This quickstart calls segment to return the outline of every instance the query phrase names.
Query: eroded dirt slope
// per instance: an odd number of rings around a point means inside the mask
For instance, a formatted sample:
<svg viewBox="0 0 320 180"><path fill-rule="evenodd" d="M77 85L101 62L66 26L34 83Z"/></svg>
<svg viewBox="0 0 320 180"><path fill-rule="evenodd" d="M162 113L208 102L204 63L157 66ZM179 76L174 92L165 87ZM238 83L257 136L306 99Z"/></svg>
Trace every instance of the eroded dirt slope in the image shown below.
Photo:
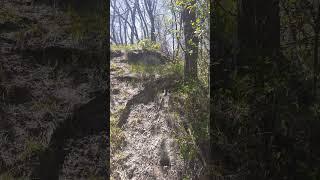
<svg viewBox="0 0 320 180"><path fill-rule="evenodd" d="M176 136L180 134L179 120L170 109L170 100L171 94L167 91L175 87L179 77L174 75L164 76L155 75L143 76L137 72L133 72L123 51L121 55L118 51L115 56L111 61L111 100L110 104L111 110L111 117L118 121L117 127L121 129L124 137L123 144L114 150L111 144L111 177L114 179L164 179L168 180L173 179L183 179L186 175L188 166L182 158L179 149Z"/></svg>

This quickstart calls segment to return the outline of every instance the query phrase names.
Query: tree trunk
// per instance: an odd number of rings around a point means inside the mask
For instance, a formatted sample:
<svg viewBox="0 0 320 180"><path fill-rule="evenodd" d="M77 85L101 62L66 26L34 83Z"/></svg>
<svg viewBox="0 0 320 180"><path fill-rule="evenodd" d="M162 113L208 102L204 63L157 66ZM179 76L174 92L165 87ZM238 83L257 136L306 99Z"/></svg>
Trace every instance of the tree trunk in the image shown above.
<svg viewBox="0 0 320 180"><path fill-rule="evenodd" d="M124 42L126 46L128 43L128 39L127 35L128 27L126 22L124 25ZM126 14L125 18L128 19L129 13L126 13Z"/></svg>
<svg viewBox="0 0 320 180"><path fill-rule="evenodd" d="M261 121L256 122L260 128L261 133L267 132L260 138L264 143L264 147L257 147L256 151L261 153L257 153L257 157L263 157L265 162L267 162L264 168L270 172L273 172L273 158L271 148L272 150L272 139L275 134L276 128L275 123L277 123L275 114L276 110L276 106L272 103L277 98L275 92L271 94L264 91L266 82L269 81L264 77L273 77L280 73L278 69L281 69L280 48L280 27L279 4L279 0L240 0L238 16L238 37L240 48L240 50L237 61L239 76L242 77L249 74L254 78L255 88L254 86L255 93L254 97L265 97L260 100L254 98L249 100L256 109L264 110L261 116ZM260 171L253 176L261 177ZM272 178L268 175L262 175L263 178ZM272 63L266 63L266 59L270 59Z"/></svg>
<svg viewBox="0 0 320 180"><path fill-rule="evenodd" d="M156 42L155 29L155 27L154 18L152 18L154 17L150 18L151 24L151 41L152 41Z"/></svg>
<svg viewBox="0 0 320 180"><path fill-rule="evenodd" d="M194 9L194 7L191 11L190 9L184 8L182 15L183 21L185 44L186 49L185 50L185 66L184 68L185 80L197 79L197 69L198 49L198 45L199 41L198 37L194 34L195 30L193 26L192 27L192 22L196 22L196 13ZM196 1L192 0L191 3L192 6L195 5Z"/></svg>
<svg viewBox="0 0 320 180"><path fill-rule="evenodd" d="M132 23L134 31L134 35L135 35L137 41L139 41L139 37L138 32L136 26L136 16L137 8L139 1L140 0L135 0L134 5L132 12Z"/></svg>
<svg viewBox="0 0 320 180"><path fill-rule="evenodd" d="M145 7L148 14L151 26L150 30L151 36L151 41L152 41L156 42L155 29L155 10L157 1L153 0L144 0L145 4Z"/></svg>
<svg viewBox="0 0 320 180"><path fill-rule="evenodd" d="M120 17L118 18L119 22L119 31L120 43L123 44L122 31L122 22Z"/></svg>
<svg viewBox="0 0 320 180"><path fill-rule="evenodd" d="M115 19L115 15L112 16L111 25L112 37L111 37L115 44L118 45L117 38L115 32L115 24L114 26Z"/></svg>
<svg viewBox="0 0 320 180"><path fill-rule="evenodd" d="M137 10L141 21L141 25L144 33L144 38L147 38L149 35L148 30L148 26L146 22L145 17L142 12L140 6L140 4L138 4Z"/></svg>

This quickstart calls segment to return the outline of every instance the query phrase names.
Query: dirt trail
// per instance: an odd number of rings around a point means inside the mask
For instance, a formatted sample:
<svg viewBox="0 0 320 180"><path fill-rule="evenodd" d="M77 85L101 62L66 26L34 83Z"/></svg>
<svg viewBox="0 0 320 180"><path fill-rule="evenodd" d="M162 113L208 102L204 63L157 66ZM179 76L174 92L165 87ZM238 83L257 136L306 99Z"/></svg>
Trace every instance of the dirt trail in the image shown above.
<svg viewBox="0 0 320 180"><path fill-rule="evenodd" d="M111 113L114 114L118 113L120 118L119 125L122 129L125 136L125 145L115 154L111 154L111 167L112 177L116 179L182 179L185 169L185 165L179 154L179 150L178 145L174 137L175 123L173 115L169 110L169 103L170 93L165 94L163 90L171 87L175 79L162 77L154 78L149 80L143 79L137 74L130 72L130 68L124 56L112 58L111 65Z"/></svg>

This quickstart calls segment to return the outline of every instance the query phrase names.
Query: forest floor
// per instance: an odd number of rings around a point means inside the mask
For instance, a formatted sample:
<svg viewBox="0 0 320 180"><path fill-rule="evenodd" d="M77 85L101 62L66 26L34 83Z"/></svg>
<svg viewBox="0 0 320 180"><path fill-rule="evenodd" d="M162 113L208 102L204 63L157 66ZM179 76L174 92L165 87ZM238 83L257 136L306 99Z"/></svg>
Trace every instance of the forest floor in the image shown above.
<svg viewBox="0 0 320 180"><path fill-rule="evenodd" d="M105 72L100 71L95 67L103 67L99 63L106 60L97 53L91 53L95 48L82 45L72 39L69 29L72 21L66 14L56 9L43 5L28 6L24 1L2 1L0 9L0 130L0 179L59 179L69 179L94 178L106 179L108 175L108 149L106 113L106 101L107 101Z"/></svg>
<svg viewBox="0 0 320 180"><path fill-rule="evenodd" d="M111 60L111 70L110 74L111 86L111 99L110 103L111 113L111 179L164 179L168 180L173 179L182 179L193 176L201 170L201 163L197 159L191 166L187 161L183 159L178 141L178 137L182 137L186 136L182 126L183 119L179 114L173 110L173 96L171 93L181 78L175 75L162 75L155 73L146 73L132 68L138 65L130 64L125 51L111 52L116 55ZM143 64L137 66L147 66L149 65ZM191 168L193 172L189 172Z"/></svg>

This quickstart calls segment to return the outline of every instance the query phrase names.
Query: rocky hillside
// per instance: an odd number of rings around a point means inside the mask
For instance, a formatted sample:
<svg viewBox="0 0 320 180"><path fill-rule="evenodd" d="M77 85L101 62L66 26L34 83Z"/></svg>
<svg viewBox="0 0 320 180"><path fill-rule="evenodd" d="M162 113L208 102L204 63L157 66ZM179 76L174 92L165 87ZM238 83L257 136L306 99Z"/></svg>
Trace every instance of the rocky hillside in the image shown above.
<svg viewBox="0 0 320 180"><path fill-rule="evenodd" d="M197 157L192 163L183 158L181 148L182 143L178 143L178 139L185 136L186 131L182 125L184 120L180 113L174 110L174 106L173 94L171 94L178 85L181 78L178 74L172 73L157 73L157 70L161 71L167 65L161 65L164 63L149 63L150 58L143 58L153 55L149 52L139 51L134 50L132 51L113 51L111 62L111 99L110 103L111 111L111 132L110 136L111 148L111 179L121 180L130 179L181 179L189 177L198 177L201 170L202 165ZM155 54L152 59L158 62L158 58L163 56ZM137 70L136 66L141 66L146 69L141 71L141 68ZM154 68L152 72L145 70L150 67Z"/></svg>
<svg viewBox="0 0 320 180"><path fill-rule="evenodd" d="M108 129L107 116L107 97L106 56L107 50L103 46L102 38L96 33L79 34L82 26L75 26L73 16L65 12L46 5L36 4L31 4L26 1L5 1L1 1L0 14L0 138L0 179L16 178L65 179L72 179L89 178L104 179L108 177L109 148L107 136Z"/></svg>

